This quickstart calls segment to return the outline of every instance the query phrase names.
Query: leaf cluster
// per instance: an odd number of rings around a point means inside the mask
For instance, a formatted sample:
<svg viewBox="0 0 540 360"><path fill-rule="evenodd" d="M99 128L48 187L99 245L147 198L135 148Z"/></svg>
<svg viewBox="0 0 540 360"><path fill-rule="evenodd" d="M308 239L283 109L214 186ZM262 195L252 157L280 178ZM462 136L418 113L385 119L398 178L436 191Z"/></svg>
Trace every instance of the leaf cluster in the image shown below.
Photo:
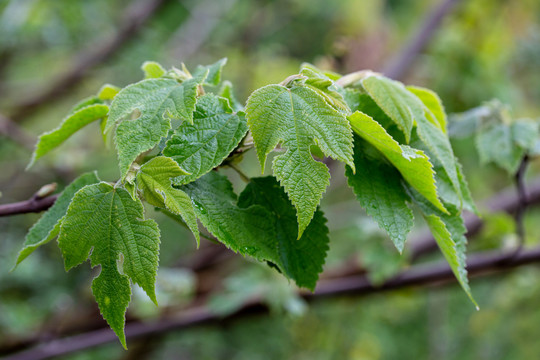
<svg viewBox="0 0 540 360"><path fill-rule="evenodd" d="M56 203L29 232L16 264L37 248L57 237L67 271L89 259L92 266L100 266L101 272L93 281L92 290L104 317L126 347L124 332L125 314L131 295L131 283L137 283L155 303L155 284L159 255L160 234L156 222L144 218L143 201L181 220L193 233L199 245L199 221L217 240L236 253L267 263L299 286L314 290L324 264L329 244L327 221L318 205L330 181L330 171L322 158L332 158L345 164L348 183L362 206L387 234L401 253L413 224L413 208L421 214L460 283L471 299L465 268L465 229L460 214L463 209L475 210L466 182L449 141L444 108L438 96L427 88L409 87L376 73L360 72L343 76L322 71L308 64L279 84L268 85L254 91L247 100L245 108L236 100L231 83L220 81L225 58L211 65L198 67L190 72L186 67L166 69L156 62L143 63L145 79L122 88L106 84L96 95L77 104L58 128L40 136L31 164L61 144L74 133L93 121L99 121L104 143L114 142L121 176L115 184L101 181L95 173L84 174L64 189ZM237 161L239 154L254 147L263 172L269 153L278 151L272 162L273 176L251 178L239 196L234 192L230 181L216 170Z"/></svg>

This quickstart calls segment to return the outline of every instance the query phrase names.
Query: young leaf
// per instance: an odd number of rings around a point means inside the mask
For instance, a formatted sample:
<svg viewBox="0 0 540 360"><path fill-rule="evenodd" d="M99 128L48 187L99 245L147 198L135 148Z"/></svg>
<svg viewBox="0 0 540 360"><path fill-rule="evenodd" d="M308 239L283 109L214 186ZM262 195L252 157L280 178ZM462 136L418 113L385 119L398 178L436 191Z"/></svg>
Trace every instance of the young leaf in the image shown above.
<svg viewBox="0 0 540 360"><path fill-rule="evenodd" d="M533 148L538 138L539 132L538 126L538 122L534 122L526 119L518 119L511 124L511 131L513 140L515 144L516 144L525 150L528 150Z"/></svg>
<svg viewBox="0 0 540 360"><path fill-rule="evenodd" d="M23 246L18 255L14 268L40 246L47 243L58 235L62 219L66 214L69 205L76 192L87 185L94 184L100 181L95 172L83 174L64 189L57 199L54 204L32 227L26 236Z"/></svg>
<svg viewBox="0 0 540 360"><path fill-rule="evenodd" d="M98 98L103 101L109 100L113 100L114 98L118 93L121 89L120 88L110 84L106 84L101 87L101 88L98 93Z"/></svg>
<svg viewBox="0 0 540 360"><path fill-rule="evenodd" d="M49 132L42 134L39 138L30 163L27 167L31 167L35 161L61 144L77 131L92 122L107 116L109 109L107 105L99 104L95 104L93 105L89 105L76 111L64 119L60 126Z"/></svg>
<svg viewBox="0 0 540 360"><path fill-rule="evenodd" d="M193 73L193 77L196 77L202 75L208 70L208 74L205 79L203 84L206 85L217 86L221 79L221 74L223 68L227 62L227 58L223 58L213 64L204 66L199 65Z"/></svg>
<svg viewBox="0 0 540 360"><path fill-rule="evenodd" d="M425 113L427 118L440 129L441 129L445 135L447 132L447 119L443 104L441 100L438 95L434 92L428 89L420 87L412 86L407 86L406 88L415 95L422 102L425 107Z"/></svg>
<svg viewBox="0 0 540 360"><path fill-rule="evenodd" d="M435 206L442 211L446 212L445 208L438 198L435 185L434 172L428 158L422 151L411 148L405 145L399 145L385 130L382 126L367 115L357 111L351 115L349 117L353 131L380 151L396 168L410 185L429 200Z"/></svg>
<svg viewBox="0 0 540 360"><path fill-rule="evenodd" d="M295 210L283 189L273 176L262 178L253 178L241 194L238 203L240 207L244 208L254 205L259 205L267 209L269 213L268 221L274 222L276 231L276 246L277 252L271 261L280 269L283 274L295 281L298 286L314 290L320 272L322 272L329 241L326 223L323 213L319 210L315 212L314 217L300 239L296 239L297 224Z"/></svg>
<svg viewBox="0 0 540 360"><path fill-rule="evenodd" d="M158 78L162 77L166 72L166 71L159 63L152 61L145 61L141 67L145 75L145 79Z"/></svg>
<svg viewBox="0 0 540 360"><path fill-rule="evenodd" d="M268 153L280 142L287 148L286 153L275 157L273 164L274 174L284 187L297 211L299 228L298 233L299 239L310 222L322 195L329 183L330 174L326 165L313 159L310 150L311 145L317 145L325 155L344 162L354 169L352 157L352 134L349 123L343 115L332 107L316 91L304 86L294 86L290 89L280 85L268 85L254 92L248 99L246 110L249 127L252 133L261 167L263 171Z"/></svg>
<svg viewBox="0 0 540 360"><path fill-rule="evenodd" d="M492 162L505 169L508 173L513 174L517 171L521 159L524 154L525 150L514 143L512 133L509 126L505 124L497 124L481 130L476 137L476 144L481 163L487 163Z"/></svg>
<svg viewBox="0 0 540 360"><path fill-rule="evenodd" d="M161 79L147 79L129 86L120 91L112 102L109 117L105 129L106 134L112 130L115 125L120 123L116 130L115 140L118 152L121 177L124 179L130 166L139 154L151 149L158 144L162 137L166 136L171 126L171 118L180 119L192 123L196 100L197 90L200 80L193 78L180 83L172 79L159 78ZM141 115L131 121L129 118L137 110Z"/></svg>
<svg viewBox="0 0 540 360"><path fill-rule="evenodd" d="M189 174L179 176L174 179L174 185L182 185L195 180L219 165L236 147L245 135L247 131L246 121L243 113L234 113L230 107L227 100L208 93L198 99L193 124L184 123L177 129L171 139L167 141L163 154L173 159Z"/></svg>
<svg viewBox="0 0 540 360"><path fill-rule="evenodd" d="M262 207L257 205L246 208L238 208L237 203L237 198L228 179L214 171L212 171L194 182L184 185L181 189L187 193L192 199L197 216L205 227L222 243L235 252L253 257L261 261L273 261L275 252L275 225L269 220L270 214Z"/></svg>
<svg viewBox="0 0 540 360"><path fill-rule="evenodd" d="M221 88L218 93L219 96L224 98L228 100L229 102L230 107L236 112L244 110L243 105L236 98L233 90L233 86L231 82L226 80L227 81L224 81Z"/></svg>
<svg viewBox="0 0 540 360"><path fill-rule="evenodd" d="M171 179L186 174L178 165L175 161L170 158L162 156L158 156L142 165L136 177L137 187L141 190L146 201L150 204L158 207L165 208L177 215L180 215L189 228L193 233L199 246L200 240L196 217L191 200L186 193L171 186Z"/></svg>
<svg viewBox="0 0 540 360"><path fill-rule="evenodd" d="M342 95L336 89L336 87L333 81L320 71L311 66L312 67L303 67L301 70L301 75L307 77L304 81L305 85L315 91L325 99L329 105L346 114L350 114L351 111Z"/></svg>
<svg viewBox="0 0 540 360"><path fill-rule="evenodd" d="M64 258L66 271L86 261L90 254L91 266L101 265L101 271L98 277L93 280L92 289L104 318L119 338L122 345L126 347L124 331L125 313L131 296L130 280L140 285L152 300L156 304L154 284L158 265L159 243L159 230L154 220L144 220L142 202L133 199L124 188L116 188L105 182L87 186L78 191L73 198L61 227L58 242Z"/></svg>
<svg viewBox="0 0 540 360"><path fill-rule="evenodd" d="M410 200L401 183L401 176L396 169L379 161L374 161L369 159L365 156L364 149L361 145L364 141L355 138L354 159L356 170L355 174L348 166L345 173L348 179L348 184L353 190L358 200L368 215L374 218L382 229L386 231L401 254L403 250L407 235L413 227L413 214L407 204Z"/></svg>
<svg viewBox="0 0 540 360"><path fill-rule="evenodd" d="M411 93L406 89L402 83L377 75L372 75L362 80L363 87L370 96L385 113L394 121L405 136L405 139L408 144L410 138L413 125L415 120L419 117L423 116L424 111L422 103Z"/></svg>

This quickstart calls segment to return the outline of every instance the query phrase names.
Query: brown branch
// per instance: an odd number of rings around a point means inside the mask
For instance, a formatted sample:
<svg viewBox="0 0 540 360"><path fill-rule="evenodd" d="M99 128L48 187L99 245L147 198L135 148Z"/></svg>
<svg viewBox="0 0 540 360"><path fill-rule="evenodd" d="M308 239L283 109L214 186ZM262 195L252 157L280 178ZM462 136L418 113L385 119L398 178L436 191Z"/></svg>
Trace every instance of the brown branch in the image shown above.
<svg viewBox="0 0 540 360"><path fill-rule="evenodd" d="M35 112L40 106L54 99L58 96L70 90L82 80L88 73L91 68L107 60L119 50L126 42L132 38L166 1L164 0L151 0L149 1L139 1L126 10L127 15L115 36L107 41L105 41L99 46L82 54L75 60L74 65L50 86L41 93L29 98L14 106L11 112L11 119L14 121L19 121Z"/></svg>
<svg viewBox="0 0 540 360"><path fill-rule="evenodd" d="M427 45L440 25L445 15L447 15L458 0L443 0L439 5L435 7L425 20L416 33L399 54L386 65L383 71L384 74L389 77L398 80L403 79L415 59Z"/></svg>
<svg viewBox="0 0 540 360"><path fill-rule="evenodd" d="M341 296L357 296L414 286L423 286L456 281L452 271L446 262L441 262L436 264L416 266L403 272L379 286L373 285L366 276L353 276L319 283L315 293L302 293L301 296L308 301L314 301L324 298L331 298ZM246 315L263 314L269 311L260 299L255 299L246 303L235 313L225 316L218 316L205 307L192 308L174 316L169 315L153 323L127 323L125 330L127 339L132 340L138 338L158 335L199 325L220 323L233 320ZM116 335L109 329L102 329L64 338L56 339L6 358L6 360L48 359L117 341ZM510 269L527 264L540 262L540 247L516 254L512 253L489 252L472 255L467 263L468 272L472 276L479 276Z"/></svg>
<svg viewBox="0 0 540 360"><path fill-rule="evenodd" d="M58 195L50 195L50 192L42 193L43 189L48 190L47 187L51 185L45 185L42 189L33 195L30 199L23 201L14 203L2 204L0 206L0 217L21 214L39 212L46 210L52 206L57 199ZM53 191L57 186L55 184Z"/></svg>

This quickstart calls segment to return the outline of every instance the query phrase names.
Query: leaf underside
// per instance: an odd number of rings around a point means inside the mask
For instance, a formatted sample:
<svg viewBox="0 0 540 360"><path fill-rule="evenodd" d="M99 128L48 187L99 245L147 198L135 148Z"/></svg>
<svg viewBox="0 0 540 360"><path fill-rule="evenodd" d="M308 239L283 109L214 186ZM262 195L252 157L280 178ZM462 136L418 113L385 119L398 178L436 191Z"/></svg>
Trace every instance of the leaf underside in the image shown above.
<svg viewBox="0 0 540 360"><path fill-rule="evenodd" d="M272 177L252 179L238 199L232 189L232 185L227 178L215 172L210 172L196 181L182 187L191 197L195 205L195 210L203 225L221 242L235 252L253 257L260 261L266 261L275 265L288 277L294 280L298 285L313 289L321 271L328 247L328 232L322 212L317 210L313 220L298 241L296 235L297 224L295 210L277 181Z"/></svg>
<svg viewBox="0 0 540 360"><path fill-rule="evenodd" d="M356 169L356 174L348 167L346 169L346 175L348 179L348 184L353 190L358 200L367 213L376 220L380 227L386 231L394 243L399 252L403 251L407 235L414 225L412 212L406 203L411 201L410 198L404 190L402 184L402 177L396 169L389 165L385 164L379 160L372 160L367 157L364 152L365 146L361 146L364 142L359 139L355 139L355 149L354 158Z"/></svg>

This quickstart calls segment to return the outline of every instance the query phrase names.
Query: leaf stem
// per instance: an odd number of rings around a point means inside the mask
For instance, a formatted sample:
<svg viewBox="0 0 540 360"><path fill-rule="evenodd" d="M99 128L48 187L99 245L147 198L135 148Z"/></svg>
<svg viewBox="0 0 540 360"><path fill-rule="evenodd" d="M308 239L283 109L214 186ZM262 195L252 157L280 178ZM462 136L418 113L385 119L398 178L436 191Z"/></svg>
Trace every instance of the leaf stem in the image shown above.
<svg viewBox="0 0 540 360"><path fill-rule="evenodd" d="M244 182L248 183L250 182L250 178L235 164L231 162L227 164L227 165L237 172L240 177Z"/></svg>

